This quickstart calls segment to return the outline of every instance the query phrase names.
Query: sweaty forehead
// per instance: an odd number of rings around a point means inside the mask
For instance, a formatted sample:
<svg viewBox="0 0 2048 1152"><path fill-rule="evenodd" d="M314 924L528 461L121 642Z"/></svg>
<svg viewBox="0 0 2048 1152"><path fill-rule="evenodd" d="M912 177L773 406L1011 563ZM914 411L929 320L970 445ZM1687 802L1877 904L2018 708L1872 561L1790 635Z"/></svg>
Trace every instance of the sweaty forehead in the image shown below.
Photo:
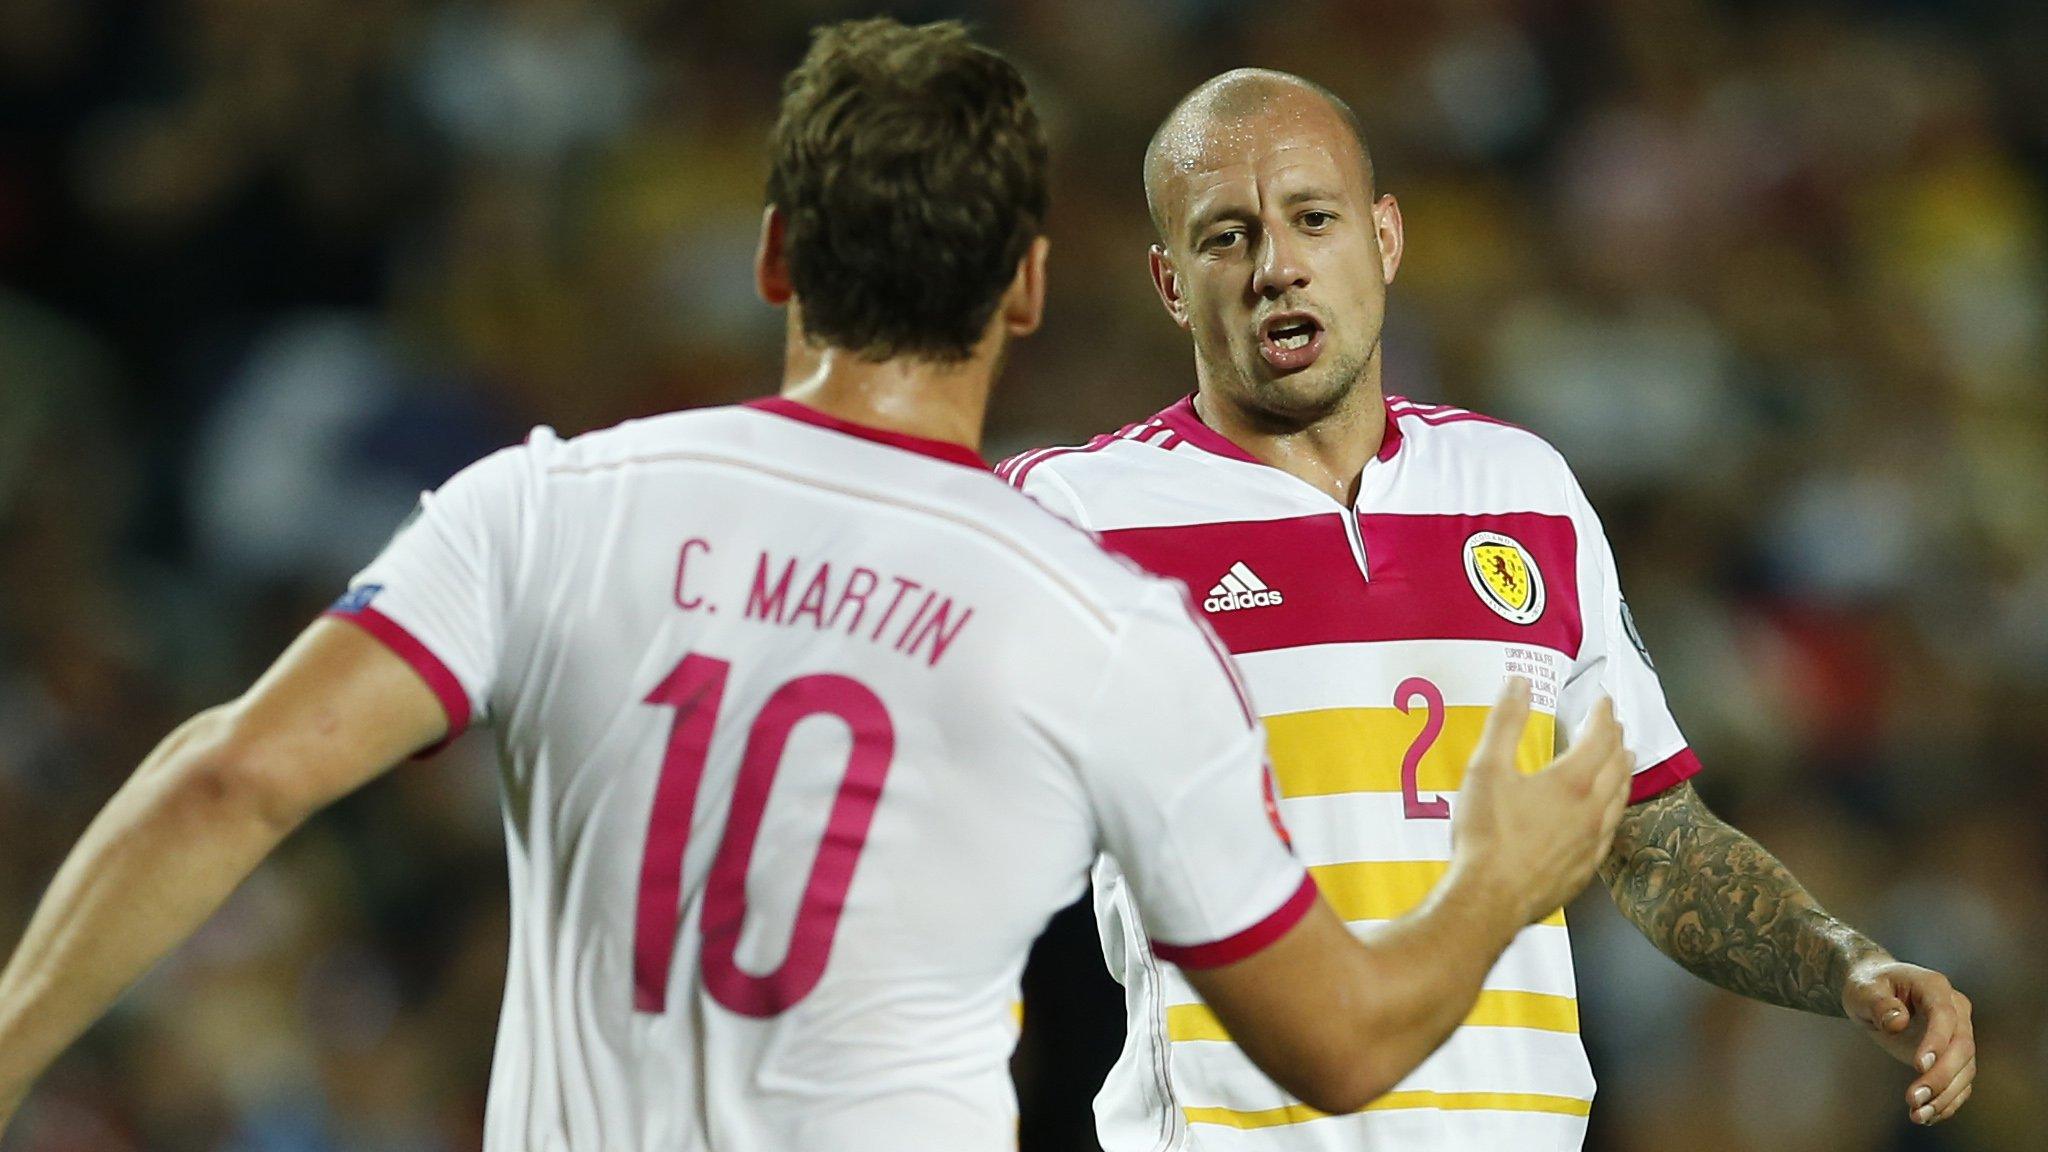
<svg viewBox="0 0 2048 1152"><path fill-rule="evenodd" d="M1213 198L1230 185L1309 179L1342 181L1348 190L1365 195L1366 161L1355 135L1336 112L1320 101L1284 100L1235 114L1219 109L1183 108L1161 129L1147 158L1146 191L1155 224L1168 239L1197 202Z"/></svg>

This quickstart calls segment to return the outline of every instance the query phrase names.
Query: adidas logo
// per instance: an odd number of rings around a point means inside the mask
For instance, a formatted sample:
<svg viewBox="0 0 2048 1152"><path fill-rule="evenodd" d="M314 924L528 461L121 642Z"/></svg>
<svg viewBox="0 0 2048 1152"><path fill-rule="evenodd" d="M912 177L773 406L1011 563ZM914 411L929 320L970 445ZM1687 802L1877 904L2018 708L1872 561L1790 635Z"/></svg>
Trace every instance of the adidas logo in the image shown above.
<svg viewBox="0 0 2048 1152"><path fill-rule="evenodd" d="M1271 588L1256 576L1246 564L1241 561L1234 564L1216 585L1211 588L1203 604L1205 610L1212 613L1228 612L1244 609L1280 605L1284 599L1281 592Z"/></svg>

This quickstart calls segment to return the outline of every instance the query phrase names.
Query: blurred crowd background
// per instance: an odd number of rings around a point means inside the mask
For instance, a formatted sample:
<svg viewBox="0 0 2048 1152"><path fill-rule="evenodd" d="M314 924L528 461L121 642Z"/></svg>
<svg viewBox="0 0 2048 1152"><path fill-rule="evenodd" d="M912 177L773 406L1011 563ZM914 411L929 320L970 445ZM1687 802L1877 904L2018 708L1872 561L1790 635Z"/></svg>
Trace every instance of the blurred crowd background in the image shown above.
<svg viewBox="0 0 2048 1152"><path fill-rule="evenodd" d="M995 0L886 8L909 18L963 15L1030 74L1056 149L1052 306L1044 332L1017 351L995 411L989 455L1084 437L1148 414L1191 387L1190 355L1148 286L1139 160L1150 130L1181 93L1216 70L1252 63L1299 71L1354 102L1409 231L1385 340L1390 391L1473 406L1535 428L1572 458L1606 519L1631 599L1716 805L1784 857L1829 906L1975 996L1983 1067L1975 1100L1952 1125L1925 1133L1902 1123L1905 1074L1844 1025L1734 1000L1664 962L1595 895L1575 908L1584 1020L1601 1082L1596 1151L2042 1149L2048 1124L2048 330L2048 9L2034 0L1737 3L1702 0L1459 0L1243 4L1220 0ZM422 489L538 422L572 434L639 414L751 397L776 385L781 317L753 297L749 269L778 84L817 21L879 10L821 0L696 4L650 0L0 0L0 939L9 948L60 857L139 758L184 715L235 694L377 549ZM471 738L435 763L402 771L313 824L46 1080L10 1151L452 1152L476 1147L508 925L489 742ZM1085 1104L1121 1033L1120 1010L1084 918L1066 916L1039 950L1018 1068L1027 1152L1094 1148Z"/></svg>

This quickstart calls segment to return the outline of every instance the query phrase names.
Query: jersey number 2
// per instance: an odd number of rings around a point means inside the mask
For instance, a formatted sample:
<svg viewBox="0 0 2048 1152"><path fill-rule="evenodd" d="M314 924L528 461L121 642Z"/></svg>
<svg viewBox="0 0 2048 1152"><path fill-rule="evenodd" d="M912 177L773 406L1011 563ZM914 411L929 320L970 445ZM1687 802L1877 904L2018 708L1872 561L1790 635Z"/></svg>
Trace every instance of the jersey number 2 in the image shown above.
<svg viewBox="0 0 2048 1152"><path fill-rule="evenodd" d="M882 701L865 685L839 674L813 674L789 680L772 693L749 730L725 826L706 880L702 916L702 973L707 992L725 1008L761 1019L782 1013L811 993L823 975L859 856L863 850L894 754L894 726ZM634 951L635 1008L648 1013L664 1012L680 911L681 875L697 799L731 666L727 661L691 653L647 696L646 703L675 709L654 800L639 880ZM747 913L746 878L769 797L790 733L800 721L819 714L838 718L851 731L851 749L803 893L785 956L776 969L758 976L740 969L734 957Z"/></svg>
<svg viewBox="0 0 2048 1152"><path fill-rule="evenodd" d="M1421 761L1439 738L1445 725L1446 706L1441 690L1432 681L1419 677L1412 677L1403 681L1396 690L1394 702L1399 711L1407 715L1418 697L1427 705L1424 727L1403 755L1401 778L1405 818L1410 819L1449 819L1450 803L1439 795L1426 800L1420 796L1418 777Z"/></svg>

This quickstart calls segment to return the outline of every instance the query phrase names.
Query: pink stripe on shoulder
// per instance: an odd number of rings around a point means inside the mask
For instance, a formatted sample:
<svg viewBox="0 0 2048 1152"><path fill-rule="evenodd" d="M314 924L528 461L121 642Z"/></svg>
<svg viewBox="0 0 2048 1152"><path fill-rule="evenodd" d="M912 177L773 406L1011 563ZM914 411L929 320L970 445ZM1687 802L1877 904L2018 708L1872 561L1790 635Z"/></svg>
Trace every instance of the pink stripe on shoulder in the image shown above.
<svg viewBox="0 0 2048 1152"><path fill-rule="evenodd" d="M1525 431L1521 426L1497 418L1474 412L1456 412L1438 416L1413 415L1424 424L1439 426L1468 422L1476 422Z"/></svg>
<svg viewBox="0 0 2048 1152"><path fill-rule="evenodd" d="M1695 753L1689 748L1685 748L1650 768L1639 771L1632 777L1629 804L1637 804L1659 795L1697 774L1702 766Z"/></svg>
<svg viewBox="0 0 2048 1152"><path fill-rule="evenodd" d="M1028 460L1021 456L1015 458L1022 462L1007 479L1010 485L1021 490L1024 486L1031 471L1046 461L1062 456L1094 452L1100 450L1118 439L1123 429L1116 433L1107 433L1096 436L1085 445L1070 447L1059 447L1044 449Z"/></svg>
<svg viewBox="0 0 2048 1152"><path fill-rule="evenodd" d="M1405 414L1431 414L1457 410L1451 406L1414 400L1401 395L1389 394L1385 399L1387 407Z"/></svg>
<svg viewBox="0 0 2048 1152"><path fill-rule="evenodd" d="M1256 954L1280 939L1306 916L1319 898L1319 891L1312 877L1304 876L1302 883L1278 909L1251 927L1224 939L1206 944L1176 945L1155 941L1152 946L1155 956L1184 968L1204 969L1231 964Z"/></svg>
<svg viewBox="0 0 2048 1152"><path fill-rule="evenodd" d="M425 758L438 752L462 734L471 723L471 707L468 695L458 679L436 655L400 624L370 606L352 611L328 611L325 615L350 622L361 628L413 668L438 699L447 717L449 730L441 740L417 754L415 758Z"/></svg>
<svg viewBox="0 0 2048 1152"><path fill-rule="evenodd" d="M1426 403L1399 396L1389 396L1386 403L1392 416L1412 418L1432 427L1467 422L1477 422L1526 431L1523 427L1508 421L1451 405Z"/></svg>
<svg viewBox="0 0 2048 1152"><path fill-rule="evenodd" d="M1482 423L1527 432L1523 426L1484 414L1456 408L1443 408L1427 411L1412 409L1397 410L1396 415L1413 419L1428 426L1437 427L1461 423Z"/></svg>

